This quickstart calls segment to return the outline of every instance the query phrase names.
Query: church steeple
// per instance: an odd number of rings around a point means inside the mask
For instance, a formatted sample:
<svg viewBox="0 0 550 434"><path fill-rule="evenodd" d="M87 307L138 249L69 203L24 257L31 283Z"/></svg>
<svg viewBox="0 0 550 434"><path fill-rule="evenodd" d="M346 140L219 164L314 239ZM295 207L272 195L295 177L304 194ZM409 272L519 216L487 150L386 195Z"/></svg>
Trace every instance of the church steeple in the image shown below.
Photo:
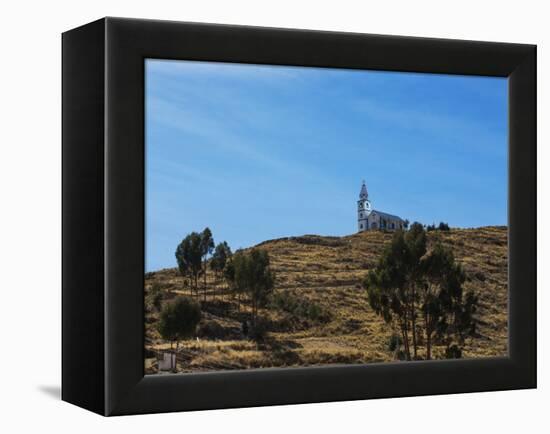
<svg viewBox="0 0 550 434"><path fill-rule="evenodd" d="M371 203L368 197L368 193L365 181L363 181L362 184L359 196L357 213L358 211L358 231L360 232L369 229L369 225L368 218L372 211Z"/></svg>
<svg viewBox="0 0 550 434"><path fill-rule="evenodd" d="M362 184L362 185L359 197L361 201L362 200L367 200L368 198L368 193L365 182L363 179Z"/></svg>

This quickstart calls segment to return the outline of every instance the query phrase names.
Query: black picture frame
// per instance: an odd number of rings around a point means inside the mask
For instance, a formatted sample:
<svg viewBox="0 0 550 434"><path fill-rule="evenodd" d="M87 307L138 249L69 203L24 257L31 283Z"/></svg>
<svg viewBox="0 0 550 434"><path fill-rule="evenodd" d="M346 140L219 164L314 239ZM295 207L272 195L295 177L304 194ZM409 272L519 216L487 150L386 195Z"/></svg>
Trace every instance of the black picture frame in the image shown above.
<svg viewBox="0 0 550 434"><path fill-rule="evenodd" d="M529 388L536 387L536 46L529 45L295 30L113 18L105 18L67 32L62 35L62 120L63 219L62 298L62 399L103 415L114 415L345 400ZM375 364L183 374L168 376L144 376L144 62L146 58L194 60L492 76L509 77L509 357L461 360L400 362Z"/></svg>

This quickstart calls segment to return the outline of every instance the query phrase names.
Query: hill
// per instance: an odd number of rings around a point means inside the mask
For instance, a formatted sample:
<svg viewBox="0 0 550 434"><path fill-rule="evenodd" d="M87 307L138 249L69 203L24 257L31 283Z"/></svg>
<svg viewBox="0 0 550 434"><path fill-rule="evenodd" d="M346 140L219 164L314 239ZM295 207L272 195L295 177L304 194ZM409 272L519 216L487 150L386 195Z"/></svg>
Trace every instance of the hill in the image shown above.
<svg viewBox="0 0 550 434"><path fill-rule="evenodd" d="M393 331L370 308L365 291L360 284L369 269L374 267L385 245L391 241L392 233L370 231L343 237L330 237L309 235L265 241L257 246L269 252L272 267L276 274L274 298L268 307L260 310L269 331L265 340L260 344L248 339L241 332L242 323L251 315L247 300L240 302L227 292L225 283L210 272L208 277L206 299L200 294L203 316L198 331L199 339L184 342L178 355L179 371L195 371L292 366L304 366L335 363L362 363L391 361L395 358L387 346ZM474 290L480 301L477 336L468 340L463 357L505 356L507 351L507 227L483 227L472 229L457 229L428 232L429 246L437 239L452 249L457 260L462 264L467 276L465 288ZM145 274L146 317L146 373L157 373L156 357L171 346L162 340L156 330L159 304L179 294L190 295L190 290L185 285L185 281L175 268Z"/></svg>

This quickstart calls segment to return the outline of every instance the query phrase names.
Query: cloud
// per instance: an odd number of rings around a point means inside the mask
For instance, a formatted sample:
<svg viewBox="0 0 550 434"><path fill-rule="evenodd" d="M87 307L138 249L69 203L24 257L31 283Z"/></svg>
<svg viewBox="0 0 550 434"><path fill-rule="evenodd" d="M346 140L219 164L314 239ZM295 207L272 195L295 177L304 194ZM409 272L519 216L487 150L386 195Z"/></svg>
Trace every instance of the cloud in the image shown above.
<svg viewBox="0 0 550 434"><path fill-rule="evenodd" d="M224 104L220 104L219 108L205 112L190 108L189 105L176 103L154 96L149 96L146 101L146 126L156 131L151 138L147 133L147 146L166 146L158 142L158 126L162 129L169 128L176 131L169 139L174 143L184 141L186 147L202 148L206 146L213 155L223 155L232 160L238 160L240 164L244 161L258 170L277 178L284 177L291 177L314 180L328 189L331 185L326 173L306 161L293 158L292 149L286 136L281 134L282 119L272 123L268 129L250 134L251 126L255 124L255 117L252 112L245 122L241 119L242 113L235 118L235 113ZM278 146L277 141L284 141L284 146ZM277 151L282 151L283 155L277 155ZM195 170L195 177L200 176Z"/></svg>
<svg viewBox="0 0 550 434"><path fill-rule="evenodd" d="M467 119L463 116L458 115L454 116L427 110L391 107L372 100L360 99L351 104L355 110L367 116L374 121L389 127L394 131L400 131L425 134L439 138L448 142L452 141L459 144L461 148L467 148L468 152L501 157L506 157L507 153L506 131L497 132L491 131L489 127L471 119Z"/></svg>

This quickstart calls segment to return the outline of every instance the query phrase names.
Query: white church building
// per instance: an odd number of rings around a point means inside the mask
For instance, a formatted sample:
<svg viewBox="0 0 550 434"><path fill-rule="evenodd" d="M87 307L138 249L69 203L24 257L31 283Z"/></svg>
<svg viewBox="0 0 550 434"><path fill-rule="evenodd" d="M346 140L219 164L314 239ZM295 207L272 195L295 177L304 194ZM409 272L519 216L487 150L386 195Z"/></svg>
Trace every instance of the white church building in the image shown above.
<svg viewBox="0 0 550 434"><path fill-rule="evenodd" d="M358 232L370 230L389 230L391 231L405 228L405 221L397 216L373 209L368 193L365 182L363 181L359 196L358 205Z"/></svg>

